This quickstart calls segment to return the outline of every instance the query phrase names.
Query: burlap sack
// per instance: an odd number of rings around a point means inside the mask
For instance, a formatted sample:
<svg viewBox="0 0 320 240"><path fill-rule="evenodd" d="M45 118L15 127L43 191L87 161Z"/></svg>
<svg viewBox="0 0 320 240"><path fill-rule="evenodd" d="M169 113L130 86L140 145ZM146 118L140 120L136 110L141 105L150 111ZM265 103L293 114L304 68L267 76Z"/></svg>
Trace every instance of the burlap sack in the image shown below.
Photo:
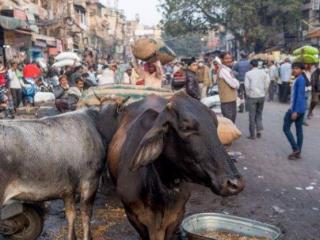
<svg viewBox="0 0 320 240"><path fill-rule="evenodd" d="M153 39L144 37L135 41L132 48L132 52L134 56L138 59L145 61L149 61L155 58L158 48L157 41L156 41Z"/></svg>
<svg viewBox="0 0 320 240"><path fill-rule="evenodd" d="M230 145L231 144L236 140L240 138L242 134L235 124L230 120L226 118L222 117L218 117L218 136L222 144L226 145Z"/></svg>
<svg viewBox="0 0 320 240"><path fill-rule="evenodd" d="M170 89L158 88L152 88L143 86L123 85L108 85L104 86L94 87L86 90L83 97L82 97L77 105L77 108L80 108L88 106L100 106L100 101L97 97L102 98L106 97L109 98L121 98L126 99L124 98L131 97L127 103L132 103L141 100L147 96L153 94L166 98L172 97L173 93Z"/></svg>
<svg viewBox="0 0 320 240"><path fill-rule="evenodd" d="M157 59L160 60L161 64L164 65L165 65L173 61L176 57L176 55L173 50L166 45L161 39L157 39L158 47L157 55Z"/></svg>

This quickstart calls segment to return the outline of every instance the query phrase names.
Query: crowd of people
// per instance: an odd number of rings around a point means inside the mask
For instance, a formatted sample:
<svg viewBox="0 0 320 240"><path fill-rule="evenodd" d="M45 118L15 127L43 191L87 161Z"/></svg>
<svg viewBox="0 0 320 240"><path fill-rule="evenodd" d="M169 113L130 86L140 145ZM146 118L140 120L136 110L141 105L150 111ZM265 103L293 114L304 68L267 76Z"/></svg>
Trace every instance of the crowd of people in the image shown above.
<svg viewBox="0 0 320 240"><path fill-rule="evenodd" d="M301 156L303 141L303 125L308 126L307 119L312 118L314 110L320 100L320 69L318 64L306 64L299 62L291 63L289 58L284 59L284 61L279 64L272 60L266 61L255 59L250 61L245 53L241 53L242 57L240 61L234 64L232 54L227 52L220 55L222 63L217 72L217 81L221 103L222 114L227 118L235 122L237 111L236 99L240 97L240 107L239 112L246 110L249 114L249 139L254 140L262 137L263 125L262 119L265 100L274 101L276 95L280 103L286 103L290 102L290 106L284 117L283 130L291 146L293 151L288 157L291 160L299 159ZM291 127L294 122L298 139L295 139L291 131Z"/></svg>
<svg viewBox="0 0 320 240"><path fill-rule="evenodd" d="M0 109L5 112L5 118L14 118L14 114L19 107L33 105L35 94L40 91L48 91L54 94L57 109L61 112L77 109L77 103L83 96L85 90L91 87L96 86L119 84L141 85L153 88L171 87L173 91L182 89L193 98L200 100L207 97L211 87L218 86L222 115L235 123L238 112L242 113L246 111L249 115L249 139L254 140L262 137L263 125L262 118L265 101L278 101L284 103L291 102L290 108L284 119L283 129L294 151L288 158L293 159L299 158L302 149L303 135L302 125L308 125L307 119L312 118L314 109L320 101L320 69L317 65L297 63L291 64L287 57L281 64L271 60L265 61L258 59L249 60L246 52L241 52L241 59L236 63L231 53L223 52L220 56L207 62L203 59L189 58L162 66L159 60L151 63L142 62L134 58L130 63L102 62L95 64L86 64L56 68L43 69L37 62L26 63L10 62L7 67L0 63ZM289 129L294 122L297 129L297 143Z"/></svg>

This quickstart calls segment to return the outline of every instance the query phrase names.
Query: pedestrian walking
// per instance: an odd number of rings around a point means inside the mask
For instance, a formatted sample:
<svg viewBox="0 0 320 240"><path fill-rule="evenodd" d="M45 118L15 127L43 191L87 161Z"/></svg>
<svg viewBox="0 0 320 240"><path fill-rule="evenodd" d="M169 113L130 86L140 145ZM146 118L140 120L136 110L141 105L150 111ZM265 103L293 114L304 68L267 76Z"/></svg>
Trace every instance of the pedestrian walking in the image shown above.
<svg viewBox="0 0 320 240"><path fill-rule="evenodd" d="M280 102L285 103L288 101L290 93L290 82L292 75L292 66L289 59L290 58L286 58L284 62L280 67L280 78L281 82L279 94L279 98Z"/></svg>
<svg viewBox="0 0 320 240"><path fill-rule="evenodd" d="M238 80L235 77L232 70L233 62L233 58L231 52L225 52L220 55L220 57L222 64L219 66L217 83L218 83L219 94L220 98L221 105L221 109L223 116L229 119L235 123L236 119L237 111L237 98L238 96L237 91L240 85Z"/></svg>
<svg viewBox="0 0 320 240"><path fill-rule="evenodd" d="M269 61L268 64L269 73L270 83L268 91L268 101L274 101L274 97L277 91L277 84L279 77L279 72L278 68L275 63L274 61Z"/></svg>
<svg viewBox="0 0 320 240"><path fill-rule="evenodd" d="M233 66L234 73L235 71L236 76L240 83L240 86L238 91L238 95L241 101L241 103L239 107L239 113L243 113L244 112L246 101L245 103L246 98L246 94L244 82L246 73L251 70L252 67L249 60L248 61L248 56L245 52L241 52L240 54L241 58L239 62L235 64L234 68Z"/></svg>
<svg viewBox="0 0 320 240"><path fill-rule="evenodd" d="M310 107L308 115L308 118L311 119L313 115L313 112L315 108L320 102L320 70L319 66L318 66L311 76L311 80L312 94Z"/></svg>
<svg viewBox="0 0 320 240"><path fill-rule="evenodd" d="M206 65L205 64L203 60L200 60L198 63L197 76L199 81L199 85L201 96L201 98L203 98L207 97L207 91L208 87L212 85L212 82L210 76L210 70L208 66Z"/></svg>
<svg viewBox="0 0 320 240"><path fill-rule="evenodd" d="M249 113L249 125L250 135L248 138L252 140L256 139L256 137L260 138L263 130L263 126L262 117L266 95L268 91L270 80L269 76L264 69L257 68L259 64L257 60L251 60L252 70L246 73L245 78L245 88L247 95L247 101Z"/></svg>
<svg viewBox="0 0 320 240"><path fill-rule="evenodd" d="M21 73L18 68L18 63L16 62L12 62L11 64L11 68L8 71L8 75L10 90L13 101L13 106L15 111L18 108L22 101L22 87L21 77L22 77Z"/></svg>
<svg viewBox="0 0 320 240"><path fill-rule="evenodd" d="M303 141L303 121L306 108L305 90L306 84L305 78L302 74L305 67L303 63L295 63L292 65L293 71L293 75L296 79L295 80L292 88L291 101L291 106L285 115L284 119L283 130L292 148L293 152L287 158L291 160L299 159L301 156ZM297 139L296 141L291 131L291 127L293 123L295 123Z"/></svg>

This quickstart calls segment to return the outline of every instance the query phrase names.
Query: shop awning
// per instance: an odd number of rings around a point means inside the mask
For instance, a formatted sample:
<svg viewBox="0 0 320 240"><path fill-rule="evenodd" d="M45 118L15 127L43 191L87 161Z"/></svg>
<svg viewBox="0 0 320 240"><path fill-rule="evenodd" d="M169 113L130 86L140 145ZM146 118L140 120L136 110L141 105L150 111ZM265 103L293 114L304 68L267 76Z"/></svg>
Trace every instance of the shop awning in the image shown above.
<svg viewBox="0 0 320 240"><path fill-rule="evenodd" d="M45 42L47 45L48 46L52 47L56 47L57 45L56 39L53 37L48 36L39 34L34 34L36 33L32 34L32 39L34 42L41 41Z"/></svg>
<svg viewBox="0 0 320 240"><path fill-rule="evenodd" d="M14 30L18 28L25 29L29 28L28 27L28 24L24 21L10 17L4 16L0 16L0 26L5 29L10 30Z"/></svg>
<svg viewBox="0 0 320 240"><path fill-rule="evenodd" d="M320 38L320 29L312 29L314 30L310 30L307 35L307 38L311 39L314 38Z"/></svg>

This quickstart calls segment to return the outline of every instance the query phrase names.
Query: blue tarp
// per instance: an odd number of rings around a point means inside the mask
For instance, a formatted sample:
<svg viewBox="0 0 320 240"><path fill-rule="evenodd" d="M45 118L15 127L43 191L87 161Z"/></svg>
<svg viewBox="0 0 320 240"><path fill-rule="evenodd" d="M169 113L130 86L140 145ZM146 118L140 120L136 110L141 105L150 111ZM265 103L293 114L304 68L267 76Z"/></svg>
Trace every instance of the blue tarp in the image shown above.
<svg viewBox="0 0 320 240"><path fill-rule="evenodd" d="M24 29L28 28L28 24L24 21L10 17L4 16L0 16L0 26L5 29L10 30L14 30L18 28Z"/></svg>

